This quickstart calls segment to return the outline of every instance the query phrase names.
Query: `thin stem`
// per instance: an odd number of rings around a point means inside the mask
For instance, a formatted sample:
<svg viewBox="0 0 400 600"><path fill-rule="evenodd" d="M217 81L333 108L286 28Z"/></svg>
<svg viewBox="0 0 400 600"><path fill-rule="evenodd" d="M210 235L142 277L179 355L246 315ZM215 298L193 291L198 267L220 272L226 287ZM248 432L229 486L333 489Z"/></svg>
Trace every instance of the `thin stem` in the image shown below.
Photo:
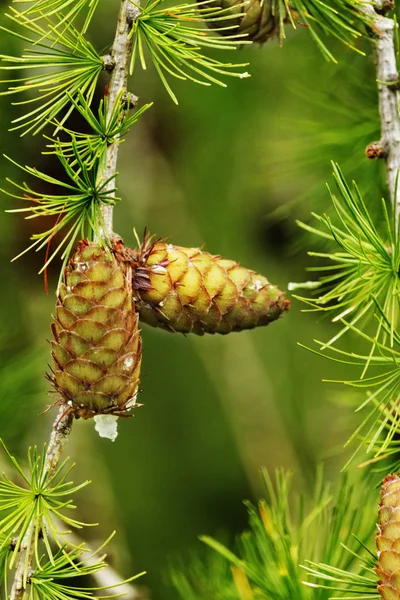
<svg viewBox="0 0 400 600"><path fill-rule="evenodd" d="M44 474L53 474L57 468L66 442L70 433L72 427L73 415L62 406L54 422L49 442L46 453ZM36 524L32 522L25 535L22 541L17 561L15 574L9 600L23 600L27 585L27 577L32 567L34 548L33 542L34 538Z"/></svg>
<svg viewBox="0 0 400 600"><path fill-rule="evenodd" d="M46 454L46 470L51 474L53 474L58 466L64 447L72 428L73 416L71 412L67 411L65 406L62 406L54 422Z"/></svg>
<svg viewBox="0 0 400 600"><path fill-rule="evenodd" d="M379 98L379 108L381 124L381 146L383 151L381 155L386 160L387 182L397 223L400 215L400 187L396 184L400 167L400 127L399 104L400 99L399 86L399 76L397 70L394 37L395 24L394 20L376 12L376 9L385 12L385 0L379 0L373 5L365 5L365 9L372 18L374 31L376 36L375 51L375 57Z"/></svg>
<svg viewBox="0 0 400 600"><path fill-rule="evenodd" d="M129 36L134 22L139 14L139 9L134 6L129 0L122 0L117 25L113 46L111 52L111 56L113 63L113 68L108 88L108 110L107 119L111 115L116 102L119 101L121 90L126 93L130 57L132 49L132 42ZM115 185L113 179L117 170L117 163L119 147L118 140L108 146L103 166L100 170L99 175L99 181L109 181L106 188L111 190ZM102 235L107 238L113 235L113 205L107 205L102 207L103 227Z"/></svg>

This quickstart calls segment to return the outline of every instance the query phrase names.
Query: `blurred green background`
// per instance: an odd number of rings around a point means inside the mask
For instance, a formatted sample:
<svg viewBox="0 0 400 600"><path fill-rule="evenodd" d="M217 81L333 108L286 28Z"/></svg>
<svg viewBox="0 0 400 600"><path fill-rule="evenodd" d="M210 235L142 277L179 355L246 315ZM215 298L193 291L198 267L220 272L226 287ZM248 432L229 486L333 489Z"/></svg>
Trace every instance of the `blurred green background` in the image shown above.
<svg viewBox="0 0 400 600"><path fill-rule="evenodd" d="M167 577L169 562L199 546L198 534L233 536L245 528L247 517L242 499L256 500L262 493L259 466L292 468L297 487L311 488L317 462L326 460L326 475L335 481L346 457L342 447L356 421L353 414L355 394L344 386L322 383L322 379L350 378L348 371L297 346L298 341L311 346L313 338L328 339L336 329L313 313L300 312L305 306L293 299L291 312L272 326L225 337L185 337L143 327L143 406L132 419L121 420L116 444L98 438L91 422L76 422L66 451L77 463L74 481L90 478L93 484L77 497L81 518L101 525L87 534L93 541L117 529L110 560L126 575L145 569L148 573L142 581L155 600L176 599ZM347 177L355 177L369 204L378 205L383 185L381 166L364 158L365 143L379 138L372 58L360 56L332 40L327 40L339 63L326 63L304 26L294 32L290 31L283 49L275 39L262 48L248 48L237 51L239 62L250 62L251 79L229 81L226 89L178 82L173 85L181 104L173 105L150 65L146 73L138 71L130 85L142 103L155 101L121 148L118 184L122 202L115 208L115 230L132 246L134 226L140 234L145 228L179 245L203 245L209 252L222 254L266 275L284 290L289 282L309 279L304 267L312 263L305 252L318 246L294 224L296 219L310 220L312 211L328 212L332 209L325 183L331 180L330 158L340 163ZM50 271L50 294L45 296L43 282L38 274L44 255L30 253L11 265L10 259L27 246L30 235L48 225L5 213L3 209L17 208L17 203L3 194L0 216L1 246L0 413L1 435L15 455L25 456L27 445L45 442L55 412L41 414L49 400L44 376L49 358L50 316L54 306L58 263ZM6 96L0 99L0 154L63 177L52 157L40 155L45 140L6 131L21 109ZM113 37L113 17L119 2L101 2L89 37L99 50L106 52ZM0 156L1 186L7 187L6 177L20 180L21 174ZM21 52L17 42L0 32L0 54Z"/></svg>

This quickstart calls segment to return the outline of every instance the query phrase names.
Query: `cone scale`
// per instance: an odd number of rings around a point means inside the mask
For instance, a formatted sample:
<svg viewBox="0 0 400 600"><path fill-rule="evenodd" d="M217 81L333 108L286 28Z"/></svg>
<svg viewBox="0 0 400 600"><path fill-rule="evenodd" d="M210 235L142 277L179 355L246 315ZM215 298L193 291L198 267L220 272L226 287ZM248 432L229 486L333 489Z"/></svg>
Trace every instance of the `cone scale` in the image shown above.
<svg viewBox="0 0 400 600"><path fill-rule="evenodd" d="M270 324L289 308L289 302L278 288L270 283L265 277L243 267L236 262L212 255L198 248L185 248L158 241L154 243L147 239L136 252L120 245L122 256L128 252L132 260L133 284L136 308L140 316L140 320L148 324L171 332L194 333L200 335L207 333L217 333L224 334Z"/></svg>
<svg viewBox="0 0 400 600"><path fill-rule="evenodd" d="M132 276L130 266L116 260L112 252L94 243L82 241L65 270L63 280L59 288L54 321L52 325L53 339L52 344L52 371L49 378L59 396L57 404L65 404L66 409L74 413L75 417L89 418L102 415L128 416L127 410L135 406L138 392L141 357L141 341L137 315L132 296Z"/></svg>
<svg viewBox="0 0 400 600"><path fill-rule="evenodd" d="M379 577L378 586L378 591L382 600L400 600L400 476L392 474L387 476L384 481L381 488L381 498L379 506L379 513L378 531L376 535L376 543L378 554L378 566L375 571Z"/></svg>

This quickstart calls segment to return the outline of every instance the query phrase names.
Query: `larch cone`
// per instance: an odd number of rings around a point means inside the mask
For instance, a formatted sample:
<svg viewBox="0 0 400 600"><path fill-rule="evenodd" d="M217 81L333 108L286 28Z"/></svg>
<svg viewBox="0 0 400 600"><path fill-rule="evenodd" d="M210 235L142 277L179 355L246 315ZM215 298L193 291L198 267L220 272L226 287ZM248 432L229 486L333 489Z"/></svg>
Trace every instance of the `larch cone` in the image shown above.
<svg viewBox="0 0 400 600"><path fill-rule="evenodd" d="M289 309L289 302L281 291L266 278L232 260L228 260L216 255L212 255L199 248L188 248L177 246L160 241L154 243L147 237L139 250L131 250L120 244L119 251L122 257L129 253L132 262L133 286L136 308L142 321L150 325L174 332L202 334L225 334L266 325L276 320Z"/></svg>
<svg viewBox="0 0 400 600"><path fill-rule="evenodd" d="M112 251L92 242L82 241L66 268L58 292L55 317L52 326L53 337L52 346L52 373L48 376L59 396L58 404L63 404L77 417L88 418L103 414L128 416L127 411L135 405L138 392L141 360L141 339L138 324L139 317L134 308L131 266L117 261Z"/></svg>

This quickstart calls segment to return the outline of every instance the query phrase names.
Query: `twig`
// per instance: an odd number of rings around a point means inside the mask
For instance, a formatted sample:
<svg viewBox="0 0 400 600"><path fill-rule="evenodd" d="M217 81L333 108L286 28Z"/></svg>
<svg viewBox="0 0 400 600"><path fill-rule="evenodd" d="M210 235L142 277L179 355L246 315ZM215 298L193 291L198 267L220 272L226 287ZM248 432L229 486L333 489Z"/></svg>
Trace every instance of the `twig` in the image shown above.
<svg viewBox="0 0 400 600"><path fill-rule="evenodd" d="M65 406L62 406L55 420L49 442L46 454L46 469L51 474L55 472L63 452L64 447L72 428L73 415L70 411L66 411Z"/></svg>
<svg viewBox="0 0 400 600"><path fill-rule="evenodd" d="M121 91L127 92L127 83L129 68L129 64L132 47L132 41L128 38L132 28L132 25L140 13L139 9L132 4L129 0L122 0L118 20L115 37L111 53L111 62L108 63L112 72L108 88L108 110L107 119L111 114ZM106 181L115 176L117 169L117 163L119 147L118 140L116 140L108 146L103 169L100 168L99 177L102 181ZM102 207L103 227L102 233L106 238L113 235L113 205L107 205ZM111 189L115 186L112 178L105 188Z"/></svg>
<svg viewBox="0 0 400 600"><path fill-rule="evenodd" d="M365 10L371 18L376 38L375 47L375 55L379 100L379 105L381 128L380 152L374 157L384 157L386 161L387 181L397 223L400 215L400 187L396 184L400 167L400 127L399 104L400 97L399 90L399 76L397 71L394 38L395 21L376 11L384 12L390 7L385 0L379 0L372 5L365 4Z"/></svg>
<svg viewBox="0 0 400 600"><path fill-rule="evenodd" d="M71 430L73 417L72 413L65 410L62 406L55 420L46 453L44 473L52 475L56 470L66 442L69 436ZM16 565L16 569L13 583L10 595L10 600L22 600L25 593L27 582L27 576L32 567L34 548L33 540L34 538L36 524L33 520L21 543L20 549Z"/></svg>

